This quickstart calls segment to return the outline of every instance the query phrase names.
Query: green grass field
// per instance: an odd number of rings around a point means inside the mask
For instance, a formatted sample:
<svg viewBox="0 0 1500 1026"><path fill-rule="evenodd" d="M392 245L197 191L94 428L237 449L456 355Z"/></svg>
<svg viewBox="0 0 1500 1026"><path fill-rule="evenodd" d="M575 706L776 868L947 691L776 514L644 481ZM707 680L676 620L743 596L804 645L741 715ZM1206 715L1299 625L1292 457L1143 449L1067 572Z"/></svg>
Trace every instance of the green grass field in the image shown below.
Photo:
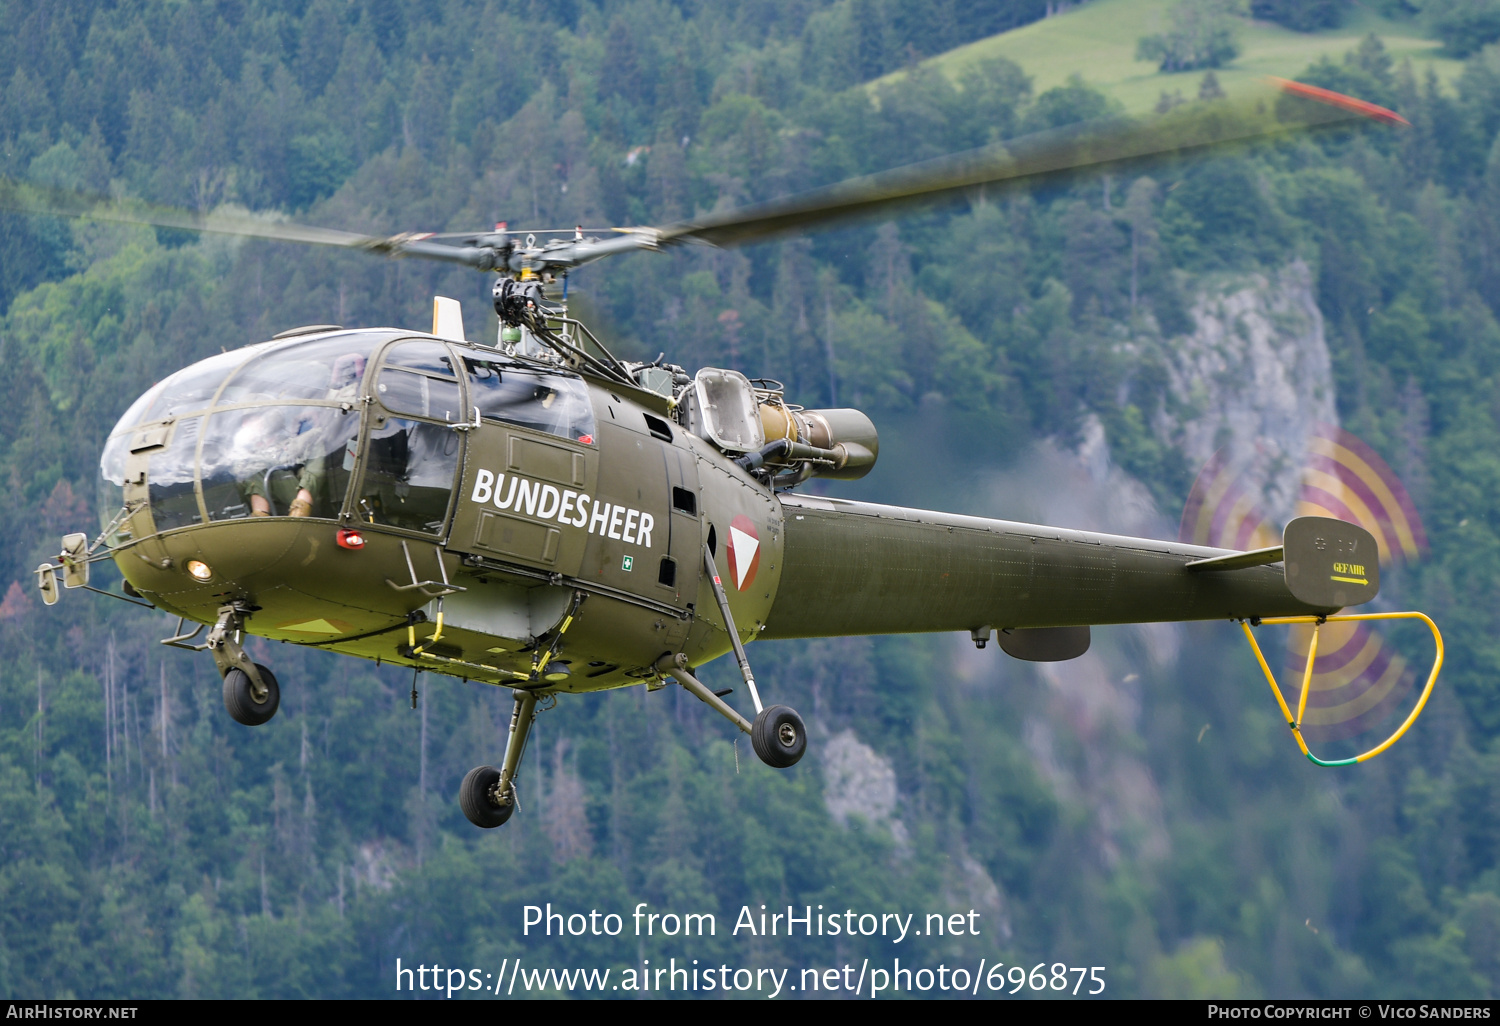
<svg viewBox="0 0 1500 1026"><path fill-rule="evenodd" d="M1166 13L1175 0L1093 0L1067 13L978 41L937 56L926 62L956 77L968 63L1002 55L1018 63L1033 79L1037 93L1061 84L1075 72L1093 86L1116 98L1133 114L1153 108L1163 91L1180 91L1187 100L1195 97L1203 71L1162 74L1153 63L1134 59L1138 38L1164 29ZM1419 25L1388 20L1356 5L1341 27L1316 33L1299 33L1265 22L1246 20L1240 36L1241 55L1216 73L1223 88L1232 96L1258 88L1264 75L1292 77L1325 54L1336 59L1373 31L1397 61L1410 58L1419 77L1430 67L1446 82L1458 75L1462 62L1438 56L1439 42L1419 36Z"/></svg>

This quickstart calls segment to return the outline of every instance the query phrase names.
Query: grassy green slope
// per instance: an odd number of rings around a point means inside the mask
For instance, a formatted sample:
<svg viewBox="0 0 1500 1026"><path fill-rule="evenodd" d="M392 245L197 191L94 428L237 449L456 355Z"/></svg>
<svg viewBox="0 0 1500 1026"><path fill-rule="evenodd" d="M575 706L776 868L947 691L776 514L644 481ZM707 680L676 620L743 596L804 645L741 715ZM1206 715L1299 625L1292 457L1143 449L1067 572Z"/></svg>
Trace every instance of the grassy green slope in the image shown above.
<svg viewBox="0 0 1500 1026"><path fill-rule="evenodd" d="M1073 73L1119 100L1132 113L1153 108L1163 91L1180 91L1187 99L1195 96L1203 72L1160 73L1154 63L1134 59L1138 38L1163 29L1165 16L1175 0L1095 0L1064 14L977 41L935 57L928 62L956 78L966 66L986 58L1005 57L1017 63L1033 78L1037 93L1061 84ZM1420 76L1430 66L1442 80L1450 80L1460 72L1462 62L1439 56L1439 42L1419 36L1415 25L1385 19L1358 5L1340 28L1313 33L1295 32L1270 23L1246 20L1240 39L1243 51L1234 62L1216 72L1224 89L1232 95L1258 87L1263 75L1292 77L1324 55L1337 59L1372 31L1382 39L1389 53L1398 61L1409 58Z"/></svg>

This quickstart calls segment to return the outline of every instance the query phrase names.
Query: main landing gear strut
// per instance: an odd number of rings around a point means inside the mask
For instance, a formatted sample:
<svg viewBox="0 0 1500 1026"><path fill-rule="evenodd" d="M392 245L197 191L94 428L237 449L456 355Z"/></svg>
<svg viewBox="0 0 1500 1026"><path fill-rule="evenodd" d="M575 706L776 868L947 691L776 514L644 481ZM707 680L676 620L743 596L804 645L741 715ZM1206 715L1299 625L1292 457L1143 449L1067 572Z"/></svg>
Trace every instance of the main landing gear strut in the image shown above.
<svg viewBox="0 0 1500 1026"><path fill-rule="evenodd" d="M763 706L720 579L715 568L712 551L704 545L705 564L722 617L731 638L737 662L757 713L753 722L747 720L722 699L727 692L713 692L693 675L684 654L662 656L656 665L657 672L674 678L687 690L733 723L739 730L750 735L756 755L771 767L786 768L796 764L806 752L806 728L800 716L792 708L783 705ZM501 826L511 817L517 805L515 777L536 714L537 695L517 688L513 693L515 701L502 768L486 765L470 770L461 784L459 798L463 813L472 824L485 829Z"/></svg>
<svg viewBox="0 0 1500 1026"><path fill-rule="evenodd" d="M500 826L510 818L516 807L515 777L536 713L537 695L517 689L513 692L515 700L503 764L499 770L487 765L475 768L466 775L461 785L459 798L461 809L470 822L479 827L488 829Z"/></svg>
<svg viewBox="0 0 1500 1026"><path fill-rule="evenodd" d="M690 672L685 654L664 658L656 664L659 671L676 679L684 688L724 716L743 732L750 734L755 754L767 765L778 768L790 767L801 759L806 749L806 727L796 711L784 705L764 706L762 702L721 581L714 563L712 551L705 544L704 553L706 568L719 609L732 643L737 662L757 713L752 724L722 700L725 693L712 692Z"/></svg>

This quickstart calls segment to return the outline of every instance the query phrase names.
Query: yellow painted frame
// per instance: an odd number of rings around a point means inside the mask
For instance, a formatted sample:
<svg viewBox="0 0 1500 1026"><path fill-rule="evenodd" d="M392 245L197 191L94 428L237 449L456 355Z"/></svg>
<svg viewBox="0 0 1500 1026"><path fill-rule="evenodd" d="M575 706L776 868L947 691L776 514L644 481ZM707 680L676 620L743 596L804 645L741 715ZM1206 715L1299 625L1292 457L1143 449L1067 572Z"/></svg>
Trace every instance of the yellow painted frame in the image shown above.
<svg viewBox="0 0 1500 1026"><path fill-rule="evenodd" d="M1316 765L1324 767L1348 766L1366 761L1385 751L1404 735L1421 713L1432 692L1444 660L1444 644L1439 629L1431 619L1420 611L1334 615L1326 617L1307 616L1266 618L1258 621L1260 625L1313 624L1313 635L1309 647L1297 714L1293 715L1252 631L1250 622L1241 620L1241 626L1270 685L1280 708L1303 754ZM1433 635L1435 643L1435 658L1425 686L1414 707L1403 723L1385 741L1364 753L1348 759L1325 761L1311 753L1300 728L1307 705L1320 628L1326 622L1394 619L1419 619L1427 625Z"/></svg>

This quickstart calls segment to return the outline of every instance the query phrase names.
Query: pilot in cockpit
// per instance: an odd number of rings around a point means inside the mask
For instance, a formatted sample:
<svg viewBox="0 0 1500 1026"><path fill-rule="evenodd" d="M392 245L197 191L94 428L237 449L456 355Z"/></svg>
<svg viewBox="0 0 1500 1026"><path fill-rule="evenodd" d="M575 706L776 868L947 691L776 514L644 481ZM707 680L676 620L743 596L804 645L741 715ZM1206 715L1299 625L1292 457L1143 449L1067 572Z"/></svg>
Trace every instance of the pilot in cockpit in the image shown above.
<svg viewBox="0 0 1500 1026"><path fill-rule="evenodd" d="M248 411L234 436L231 449L248 472L239 473L241 494L247 499L252 517L270 517L283 508L290 517L313 516L315 504L329 505L326 477L330 453L344 450L343 439L333 437L339 434L345 411L321 406L273 406ZM367 359L362 353L348 353L337 358L331 366L326 399L357 402L359 385Z"/></svg>
<svg viewBox="0 0 1500 1026"><path fill-rule="evenodd" d="M367 362L365 354L357 352L350 352L339 357L332 363L327 400L355 401L358 397L359 384Z"/></svg>
<svg viewBox="0 0 1500 1026"><path fill-rule="evenodd" d="M311 515L321 475L313 466L317 458L308 452L309 435L320 434L311 421L325 410L315 407L285 407L276 406L247 410L232 438L231 452L237 466L241 493L249 504L251 517L270 517L284 509L284 515L303 517Z"/></svg>

